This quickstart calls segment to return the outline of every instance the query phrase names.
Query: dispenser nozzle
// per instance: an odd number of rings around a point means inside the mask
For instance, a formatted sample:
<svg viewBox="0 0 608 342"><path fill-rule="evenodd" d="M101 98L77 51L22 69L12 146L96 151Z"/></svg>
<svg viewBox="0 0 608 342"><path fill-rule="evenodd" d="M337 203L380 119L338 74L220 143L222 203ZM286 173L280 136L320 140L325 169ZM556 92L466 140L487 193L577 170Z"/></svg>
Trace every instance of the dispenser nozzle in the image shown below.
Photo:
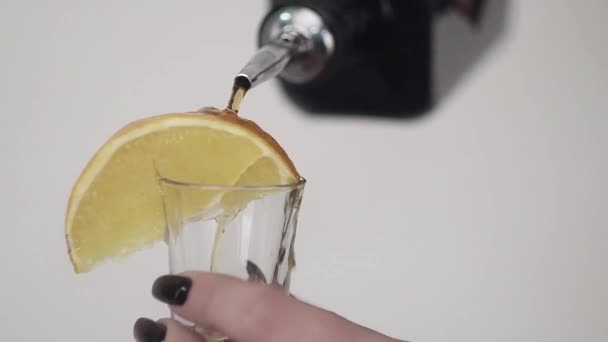
<svg viewBox="0 0 608 342"><path fill-rule="evenodd" d="M310 48L305 37L294 30L283 32L280 37L263 45L254 55L235 78L235 84L247 90L253 88L259 84L280 74L289 63L294 55L298 53L304 53Z"/></svg>
<svg viewBox="0 0 608 342"><path fill-rule="evenodd" d="M334 39L320 15L309 8L291 6L280 8L267 16L260 29L259 49L235 78L234 85L248 90L278 75L289 82L296 83L305 83L311 80L321 72L334 51Z"/></svg>

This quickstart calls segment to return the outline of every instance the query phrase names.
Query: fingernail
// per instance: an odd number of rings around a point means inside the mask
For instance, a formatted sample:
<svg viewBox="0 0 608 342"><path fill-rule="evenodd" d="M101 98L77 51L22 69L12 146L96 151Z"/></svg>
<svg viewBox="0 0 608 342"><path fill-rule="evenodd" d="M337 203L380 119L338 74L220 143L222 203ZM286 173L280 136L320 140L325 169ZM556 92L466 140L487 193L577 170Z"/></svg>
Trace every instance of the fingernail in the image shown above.
<svg viewBox="0 0 608 342"><path fill-rule="evenodd" d="M136 321L134 328L134 336L137 342L161 342L165 339L167 330L166 326L162 324L146 318L141 318Z"/></svg>
<svg viewBox="0 0 608 342"><path fill-rule="evenodd" d="M190 278L174 275L166 275L158 278L154 283L152 291L153 296L160 301L172 305L182 305L186 302L192 283Z"/></svg>

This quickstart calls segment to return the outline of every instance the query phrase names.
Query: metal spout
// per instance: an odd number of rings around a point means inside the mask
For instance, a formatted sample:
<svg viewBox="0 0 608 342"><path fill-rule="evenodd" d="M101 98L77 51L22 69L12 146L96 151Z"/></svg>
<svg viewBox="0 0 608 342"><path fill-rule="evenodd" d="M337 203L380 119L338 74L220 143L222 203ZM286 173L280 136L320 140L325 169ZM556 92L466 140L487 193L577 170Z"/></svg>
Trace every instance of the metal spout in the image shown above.
<svg viewBox="0 0 608 342"><path fill-rule="evenodd" d="M334 41L333 36L327 28L321 16L312 10L304 7L283 7L267 16L262 25L260 31L259 43L260 48L237 75L234 82L236 86L249 90L264 82L277 76L289 82L299 84L305 83L315 78L323 69L334 51Z"/></svg>

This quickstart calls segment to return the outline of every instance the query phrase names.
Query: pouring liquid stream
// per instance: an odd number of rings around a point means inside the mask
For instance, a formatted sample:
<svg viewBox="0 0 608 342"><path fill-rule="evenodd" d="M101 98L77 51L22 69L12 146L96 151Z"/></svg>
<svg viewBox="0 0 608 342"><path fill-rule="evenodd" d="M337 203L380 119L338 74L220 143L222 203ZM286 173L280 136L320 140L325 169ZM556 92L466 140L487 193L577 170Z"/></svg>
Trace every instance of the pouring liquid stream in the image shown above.
<svg viewBox="0 0 608 342"><path fill-rule="evenodd" d="M232 90L231 96L229 100L227 109L232 111L238 114L242 102L248 90L249 89L239 84L235 83Z"/></svg>
<svg viewBox="0 0 608 342"><path fill-rule="evenodd" d="M223 235L225 234L226 228L236 213L232 215L226 215L216 218L217 226L212 251L210 270L212 272L217 270L217 262L219 255L220 247ZM242 85L235 81L228 104L227 110L235 113L233 114L238 114L242 102L249 88Z"/></svg>

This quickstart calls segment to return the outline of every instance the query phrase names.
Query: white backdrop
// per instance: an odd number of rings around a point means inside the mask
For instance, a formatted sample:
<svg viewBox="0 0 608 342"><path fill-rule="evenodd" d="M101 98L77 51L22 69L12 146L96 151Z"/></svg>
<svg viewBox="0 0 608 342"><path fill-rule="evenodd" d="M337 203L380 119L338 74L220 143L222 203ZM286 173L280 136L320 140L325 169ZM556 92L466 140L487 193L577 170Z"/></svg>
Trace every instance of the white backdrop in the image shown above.
<svg viewBox="0 0 608 342"><path fill-rule="evenodd" d="M445 95L433 113L417 121L398 121L308 116L285 99L274 82L253 90L242 111L272 133L289 152L308 181L297 243L298 266L292 289L299 296L391 336L418 341L598 341L608 341L608 215L607 211L608 173L608 50L605 0L577 2L561 0L493 2L490 12L501 6L507 13L498 40L451 88L451 65L482 44L483 34L456 49L451 39L437 37L439 92ZM3 243L0 253L0 334L5 341L130 341L133 321L140 316L162 317L168 310L149 296L152 281L167 270L166 249L162 243L123 262L108 264L89 274L74 276L69 263L63 235L63 221L69 191L84 164L109 135L129 121L153 114L196 109L204 105L224 106L232 78L254 49L254 32L267 4L262 0L203 1L199 0L57 1L7 0L0 1L0 131ZM439 25L437 35L467 36L468 27L449 17Z"/></svg>

